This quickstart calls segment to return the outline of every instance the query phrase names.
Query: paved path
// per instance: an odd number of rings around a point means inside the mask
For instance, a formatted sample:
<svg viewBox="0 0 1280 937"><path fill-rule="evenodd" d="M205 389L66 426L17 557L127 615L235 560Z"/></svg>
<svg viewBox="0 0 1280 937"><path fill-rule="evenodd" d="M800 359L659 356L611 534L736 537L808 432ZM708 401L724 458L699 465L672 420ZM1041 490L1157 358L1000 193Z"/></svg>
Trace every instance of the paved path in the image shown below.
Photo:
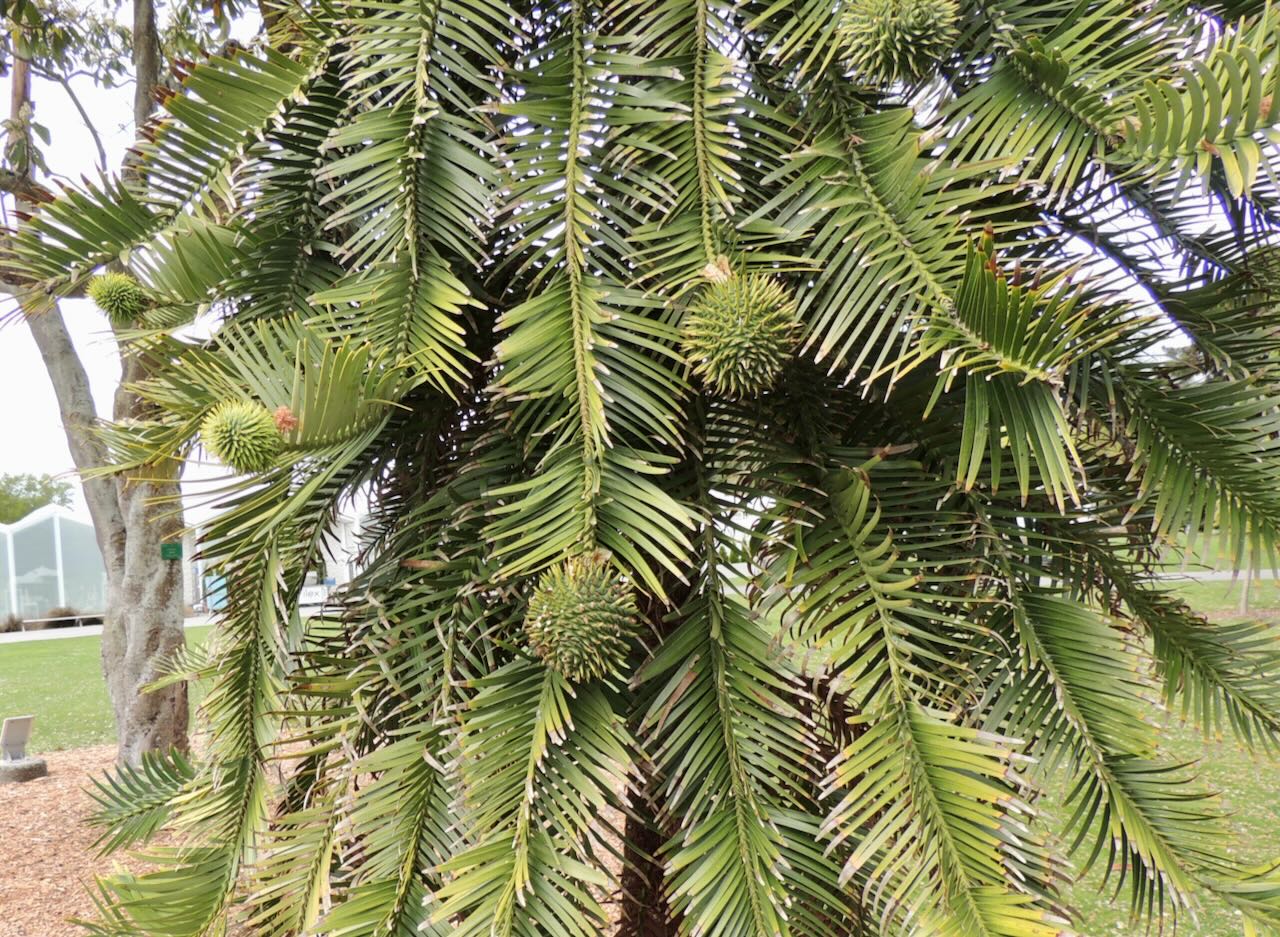
<svg viewBox="0 0 1280 937"><path fill-rule="evenodd" d="M1171 570L1160 574L1158 578L1169 579L1183 579L1191 581L1230 581L1241 578L1245 574L1228 571L1187 570L1189 571ZM1273 570L1269 568L1254 570L1251 577L1255 580L1269 580L1275 578Z"/></svg>
<svg viewBox="0 0 1280 937"><path fill-rule="evenodd" d="M101 635L103 629L101 625L94 626L72 627L26 632L15 632L0 634L0 644L66 639ZM195 616L184 619L184 627L202 626L210 622L210 616Z"/></svg>

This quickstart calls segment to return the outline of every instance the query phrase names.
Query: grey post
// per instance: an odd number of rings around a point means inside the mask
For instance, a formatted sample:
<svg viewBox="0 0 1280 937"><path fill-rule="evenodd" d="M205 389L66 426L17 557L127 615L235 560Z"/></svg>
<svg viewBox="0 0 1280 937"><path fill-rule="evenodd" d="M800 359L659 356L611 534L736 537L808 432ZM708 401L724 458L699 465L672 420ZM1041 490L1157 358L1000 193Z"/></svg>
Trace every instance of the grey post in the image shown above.
<svg viewBox="0 0 1280 937"><path fill-rule="evenodd" d="M34 719L32 715L6 718L0 728L0 783L28 781L47 775L47 766L43 759L29 757L26 753L26 748L31 736Z"/></svg>
<svg viewBox="0 0 1280 937"><path fill-rule="evenodd" d="M0 759L7 761L15 761L24 760L26 756L25 749L31 735L34 719L33 715L6 718L0 731Z"/></svg>

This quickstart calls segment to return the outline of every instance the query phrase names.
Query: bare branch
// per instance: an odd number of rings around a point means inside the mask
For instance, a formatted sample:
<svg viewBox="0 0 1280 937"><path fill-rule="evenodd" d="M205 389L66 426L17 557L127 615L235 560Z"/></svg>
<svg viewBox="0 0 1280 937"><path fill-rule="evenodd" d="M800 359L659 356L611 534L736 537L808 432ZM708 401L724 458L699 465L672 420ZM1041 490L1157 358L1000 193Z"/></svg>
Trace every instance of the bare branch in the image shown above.
<svg viewBox="0 0 1280 937"><path fill-rule="evenodd" d="M72 342L56 301L32 290L31 286L18 283L16 294L53 385L73 461L80 472L110 461L105 446L92 430L97 417L88 376ZM116 481L109 478L93 478L82 475L84 495L94 522L95 532L109 576L118 576L123 568L127 533ZM30 64L25 60L17 57L12 64L11 112L16 115L30 105L31 85ZM18 214L29 214L34 208L30 195L41 188L25 174L7 172L5 190L13 193Z"/></svg>
<svg viewBox="0 0 1280 937"><path fill-rule="evenodd" d="M64 77L58 77L54 79L61 86L81 117L83 123L91 135L98 153L98 164L100 169L105 172L107 167L107 154L99 133L83 104L73 89L69 80Z"/></svg>

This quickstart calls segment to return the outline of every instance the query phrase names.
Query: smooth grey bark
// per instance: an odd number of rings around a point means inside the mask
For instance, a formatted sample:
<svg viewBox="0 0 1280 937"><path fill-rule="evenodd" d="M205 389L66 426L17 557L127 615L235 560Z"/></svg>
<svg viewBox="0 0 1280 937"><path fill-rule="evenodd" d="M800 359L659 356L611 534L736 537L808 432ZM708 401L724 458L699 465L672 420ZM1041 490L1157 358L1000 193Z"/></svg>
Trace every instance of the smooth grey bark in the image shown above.
<svg viewBox="0 0 1280 937"><path fill-rule="evenodd" d="M181 540L182 521L178 478L180 463L169 461L133 472L110 475L90 474L110 462L105 445L93 432L96 411L86 373L68 333L60 308L45 296L20 296L27 322L54 387L69 448L79 473L107 574L107 590L102 647L103 672L114 711L120 761L137 765L148 750L187 749L188 702L186 685L181 683L148 693L144 688L162 674L163 666L184 645L182 563L161 559L161 543ZM153 0L135 0L135 118L140 128L151 114L160 66ZM115 419L143 416L144 403L126 387L147 375L146 363L136 350L121 342L122 380L113 405ZM29 69L25 61L13 62L11 112L15 117L31 106ZM34 206L20 205L24 211L36 210Z"/></svg>
<svg viewBox="0 0 1280 937"><path fill-rule="evenodd" d="M135 0L133 8L132 58L135 69L134 117L136 130L140 130L150 117L155 107L155 90L159 83L161 71L161 58L159 38L157 27L154 0Z"/></svg>

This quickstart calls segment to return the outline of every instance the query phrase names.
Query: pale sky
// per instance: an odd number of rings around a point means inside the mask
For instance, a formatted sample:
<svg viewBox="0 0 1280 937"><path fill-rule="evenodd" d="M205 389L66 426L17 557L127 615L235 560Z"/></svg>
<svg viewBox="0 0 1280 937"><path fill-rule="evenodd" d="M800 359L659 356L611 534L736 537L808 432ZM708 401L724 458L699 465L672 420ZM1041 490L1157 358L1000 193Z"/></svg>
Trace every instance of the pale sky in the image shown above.
<svg viewBox="0 0 1280 937"><path fill-rule="evenodd" d="M4 298L5 321L0 327L0 473L28 472L57 474L71 473L74 468L64 434L53 389L27 325L12 315L14 301ZM51 173L71 179L95 174L97 154L93 141L60 86L38 80L34 81L35 120L49 129L53 142L44 150ZM87 372L100 415L108 415L121 369L106 319L92 302L82 299L63 302L63 314ZM73 86L97 126L112 165L119 165L120 157L132 140L132 86L103 91L86 79L78 79ZM0 100L8 101L10 83L7 77L0 79ZM75 508L84 509L78 483L75 487Z"/></svg>
<svg viewBox="0 0 1280 937"><path fill-rule="evenodd" d="M0 447L0 474L24 472L62 475L75 482L73 510L86 511L64 432L54 391L26 324L11 314L15 308L12 299L0 296ZM53 178L69 181L98 176L98 152L92 136L64 90L59 85L37 79L32 81L36 122L50 130L51 142L43 151ZM106 318L90 300L75 299L62 302L62 313L90 381L99 416L110 418L112 401L120 376L120 363ZM106 152L108 170L114 170L135 138L132 116L133 83L114 89L99 88L88 78L75 78L71 85L92 120ZM220 466L188 463L183 480L220 477L226 473ZM232 33L245 42L258 31L260 23L254 14L234 23ZM202 498L186 484L188 522L209 515L209 510L200 506ZM7 102L11 84L8 76L0 77L0 102ZM4 217L0 221L9 226L15 219Z"/></svg>

